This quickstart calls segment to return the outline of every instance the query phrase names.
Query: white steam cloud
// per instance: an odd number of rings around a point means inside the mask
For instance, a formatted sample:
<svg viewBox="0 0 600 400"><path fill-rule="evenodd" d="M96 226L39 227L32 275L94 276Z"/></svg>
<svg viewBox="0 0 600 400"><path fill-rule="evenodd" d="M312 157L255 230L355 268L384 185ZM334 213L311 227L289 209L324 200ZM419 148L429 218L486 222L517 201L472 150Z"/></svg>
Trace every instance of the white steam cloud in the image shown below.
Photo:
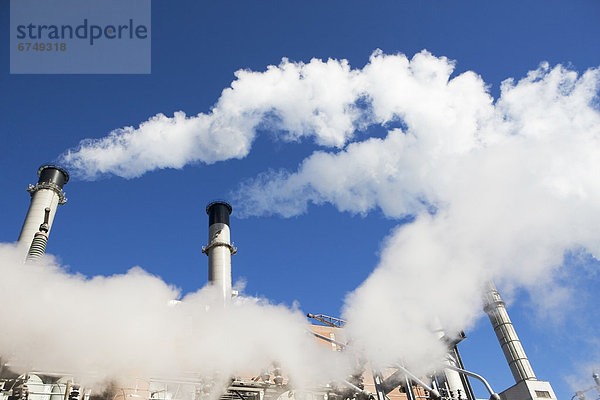
<svg viewBox="0 0 600 400"><path fill-rule="evenodd" d="M347 300L344 313L350 335L376 358L391 363L394 357L422 357L435 343L431 338L432 316L437 316L441 325L450 332L471 327L481 308L478 290L484 280L492 278L512 286L524 285L536 289L545 283L550 291L553 270L562 267L565 251L583 249L593 255L600 256L600 236L596 227L600 224L600 113L598 109L599 69L588 70L581 76L560 66L551 68L545 63L520 81L504 81L499 99L494 102L481 78L470 71L452 78L453 63L422 52L409 61L404 56L385 56L376 52L359 76L369 100L369 120L382 125L394 123L403 127L390 130L383 139L373 138L353 143L338 152L317 151L303 161L296 172L271 171L241 185L236 198L247 214L277 213L287 217L305 212L309 204L333 203L340 211L365 214L377 207L390 218L413 216L415 221L396 228L384 244L380 266ZM555 296L535 300L549 303Z"/></svg>
<svg viewBox="0 0 600 400"><path fill-rule="evenodd" d="M87 277L67 273L48 256L40 265L23 264L23 252L11 245L1 244L0 249L0 303L4 305L1 312L3 323L0 338L0 354L16 370L65 371L93 384L124 377L172 377L185 376L191 372L198 376L228 379L232 376L256 376L263 371L269 371L276 361L293 382L300 386L334 377L346 363L340 362L340 355L332 352L330 346L321 346L307 333L308 325L301 312L255 298L238 297L232 305L225 308L209 287L187 295L176 305L171 301L180 297L180 291L136 266L123 275Z"/></svg>
<svg viewBox="0 0 600 400"><path fill-rule="evenodd" d="M237 80L232 83L231 88L225 89L217 103L209 113L188 117L182 112L176 112L172 118L159 114L140 124L138 128L127 127L113 131L105 138L82 141L78 149L66 151L61 160L76 174L86 179L93 179L102 174L108 173L127 178L137 177L148 171L160 168L181 168L187 164L195 162L211 163L236 158L244 158L249 152L258 127L282 131L284 139L293 141L305 136L313 136L318 144L329 146L343 146L353 133L357 122L361 115L354 104L357 98L356 72L351 70L346 62L313 60L308 64L292 63L284 59L278 67L270 66L264 73L241 70L235 73Z"/></svg>
<svg viewBox="0 0 600 400"><path fill-rule="evenodd" d="M429 364L444 352L432 331L440 325L450 333L470 326L481 311L479 287L489 277L509 286L550 284L553 271L562 267L565 251L581 248L595 256L600 255L600 162L600 113L598 107L599 69L591 69L580 75L559 65L551 68L546 62L519 81L507 80L502 84L500 97L494 101L481 77L470 71L453 77L454 62L422 52L409 59L403 55L386 55L377 50L363 69L351 69L346 61L314 60L307 64L285 61L262 72L238 71L231 87L225 90L211 112L188 118L181 112L170 118L159 115L135 128L129 127L111 133L107 138L82 142L78 149L63 154L63 161L88 179L107 172L129 178L157 168L179 168L190 162L208 163L247 156L258 128L272 129L290 142L311 136L317 144L336 148L332 152L317 151L303 161L296 171L270 171L242 184L237 192L238 205L247 215L273 213L288 217L306 212L309 204L333 203L340 211L364 214L378 208L389 218L413 217L414 221L397 227L385 241L380 264L366 282L348 297L344 312L352 339L375 361L385 365L403 357L407 362ZM385 137L351 142L356 132L376 124L389 129Z"/></svg>

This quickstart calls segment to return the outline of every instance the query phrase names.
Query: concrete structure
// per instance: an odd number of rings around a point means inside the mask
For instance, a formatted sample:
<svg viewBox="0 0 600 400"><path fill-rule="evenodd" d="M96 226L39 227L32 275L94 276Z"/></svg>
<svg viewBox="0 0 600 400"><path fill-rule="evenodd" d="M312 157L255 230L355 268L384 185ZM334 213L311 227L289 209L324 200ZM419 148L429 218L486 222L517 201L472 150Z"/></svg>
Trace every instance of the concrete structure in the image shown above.
<svg viewBox="0 0 600 400"><path fill-rule="evenodd" d="M551 399L556 400L557 398L549 382L545 381L531 380L523 381L518 383L501 393L499 397L503 400L521 400L544 399Z"/></svg>
<svg viewBox="0 0 600 400"><path fill-rule="evenodd" d="M50 208L47 225L47 234L49 234L58 206L67 202L63 188L69 179L69 173L64 169L55 165L42 165L38 171L38 181L36 185L29 185L27 190L31 195L31 202L23 225L18 240L18 244L24 248L28 249L45 218L45 212L46 208Z"/></svg>

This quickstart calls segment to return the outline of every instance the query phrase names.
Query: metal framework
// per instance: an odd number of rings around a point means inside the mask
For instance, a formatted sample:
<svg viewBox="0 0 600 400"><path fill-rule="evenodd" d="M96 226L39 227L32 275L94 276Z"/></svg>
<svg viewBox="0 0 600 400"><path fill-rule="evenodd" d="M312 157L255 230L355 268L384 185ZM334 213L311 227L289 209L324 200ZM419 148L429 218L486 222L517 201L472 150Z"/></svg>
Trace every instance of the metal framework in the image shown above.
<svg viewBox="0 0 600 400"><path fill-rule="evenodd" d="M307 316L309 318L314 319L324 324L332 327L341 328L346 324L346 321L342 319L322 314L316 314L316 315L308 313Z"/></svg>

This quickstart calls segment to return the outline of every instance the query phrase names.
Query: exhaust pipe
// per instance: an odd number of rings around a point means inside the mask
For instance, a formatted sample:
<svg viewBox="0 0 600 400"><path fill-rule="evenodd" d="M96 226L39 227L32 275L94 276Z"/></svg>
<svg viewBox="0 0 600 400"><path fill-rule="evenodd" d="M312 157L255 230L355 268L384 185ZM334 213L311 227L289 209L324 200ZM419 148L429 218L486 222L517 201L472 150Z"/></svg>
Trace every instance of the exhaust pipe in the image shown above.
<svg viewBox="0 0 600 400"><path fill-rule="evenodd" d="M62 188L69 181L69 173L64 169L55 165L44 165L39 168L38 173L39 180L36 185L29 185L27 190L31 195L31 202L17 242L19 245L28 249L31 245L35 235L39 230L40 225L45 222L46 209L50 208L47 221L47 228L46 235L49 234L58 205L65 204L67 200L64 192Z"/></svg>
<svg viewBox="0 0 600 400"><path fill-rule="evenodd" d="M231 300L232 294L231 263L231 255L235 254L237 250L230 242L229 216L232 211L232 207L227 203L220 200L207 204L206 211L209 217L209 244L202 248L202 252L206 254L209 258L208 273L208 283L219 289L219 294L225 304Z"/></svg>

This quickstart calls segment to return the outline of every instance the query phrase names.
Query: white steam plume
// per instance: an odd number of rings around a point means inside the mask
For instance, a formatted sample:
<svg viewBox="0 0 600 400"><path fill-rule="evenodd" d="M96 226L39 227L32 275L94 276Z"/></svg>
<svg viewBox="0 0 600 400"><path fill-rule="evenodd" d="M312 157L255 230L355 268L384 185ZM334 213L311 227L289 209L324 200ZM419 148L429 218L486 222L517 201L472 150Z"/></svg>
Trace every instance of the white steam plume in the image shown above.
<svg viewBox="0 0 600 400"><path fill-rule="evenodd" d="M277 213L286 217L306 212L309 203L331 203L341 211L365 214L376 207L391 218L414 216L414 222L397 227L385 243L378 269L346 300L344 315L349 320L348 333L376 359L385 364L400 356L410 359L426 359L431 352L440 352L431 332L434 316L450 332L470 327L481 311L479 289L484 280L493 278L504 284L538 287L552 282L552 272L562 266L565 251L581 248L595 256L600 255L600 162L600 113L598 109L599 69L590 69L581 76L560 66L551 68L545 63L519 82L504 81L499 99L494 102L481 78L470 71L452 78L453 63L422 52L409 61L402 56L385 56L377 53L359 75L370 100L369 120L382 124L398 122L403 128L391 129L383 139L374 138L352 143L339 152L316 152L303 161L296 172L271 171L241 185L237 197L246 214Z"/></svg>
<svg viewBox="0 0 600 400"><path fill-rule="evenodd" d="M343 146L352 135L360 115L354 104L357 98L356 71L351 71L347 62L312 60L309 64L293 63L284 58L279 66L270 66L264 73L241 70L235 73L237 80L224 90L211 112L188 117L182 112L176 112L172 118L159 114L140 124L138 128L127 127L113 131L105 138L83 140L76 150L68 150L60 159L76 174L86 179L94 179L103 174L108 173L127 178L137 177L148 171L160 168L181 168L187 164L195 162L213 163L218 161L245 157L250 151L256 128L260 127L283 131L284 140L294 141L304 136L313 136L318 144L329 146Z"/></svg>
<svg viewBox="0 0 600 400"><path fill-rule="evenodd" d="M599 69L591 69L580 75L559 65L552 68L545 63L519 81L505 80L500 97L494 101L481 77L471 71L452 77L454 62L422 52L409 59L403 55L385 55L377 50L363 69L350 69L346 61L314 60L306 64L285 61L262 72L239 71L211 112L188 118L178 112L172 119L159 115L138 127L115 131L107 138L82 142L79 149L65 153L63 161L89 179L108 172L130 178L156 168L180 167L190 162L212 162L246 156L258 128L272 129L291 142L311 135L318 144L338 148L333 152L316 152L303 161L296 172L282 171L268 172L240 186L238 202L248 215L274 212L287 217L303 213L310 203L331 203L340 210L364 214L379 207L390 218L413 216L415 221L396 228L384 244L380 265L369 279L348 298L344 312L355 343L383 365L401 357L410 362L427 365L444 351L432 334L434 315L448 332L468 327L480 313L479 286L488 277L509 285L539 285L552 281L552 271L561 267L565 250L582 248L594 255L599 255L600 191L600 114L598 107ZM348 144L355 132L372 124L391 127L385 138L370 138Z"/></svg>
<svg viewBox="0 0 600 400"><path fill-rule="evenodd" d="M0 353L5 361L10 361L12 368L22 372L29 370L64 371L78 376L85 382L97 384L109 379L119 379L123 377L177 377L192 372L198 376L214 377L219 374L226 380L233 376L255 376L272 368L272 362L277 362L288 377L300 387L329 378L342 371L339 354L332 353L330 346L321 346L306 332L308 325L301 312L254 298L240 297L229 307L224 308L209 287L187 295L175 306L171 301L181 296L178 290L138 267L133 268L125 274L106 277L98 276L91 278L68 273L48 256L41 265L22 264L22 251L11 245L0 244L0 295L2 326L0 338Z"/></svg>

